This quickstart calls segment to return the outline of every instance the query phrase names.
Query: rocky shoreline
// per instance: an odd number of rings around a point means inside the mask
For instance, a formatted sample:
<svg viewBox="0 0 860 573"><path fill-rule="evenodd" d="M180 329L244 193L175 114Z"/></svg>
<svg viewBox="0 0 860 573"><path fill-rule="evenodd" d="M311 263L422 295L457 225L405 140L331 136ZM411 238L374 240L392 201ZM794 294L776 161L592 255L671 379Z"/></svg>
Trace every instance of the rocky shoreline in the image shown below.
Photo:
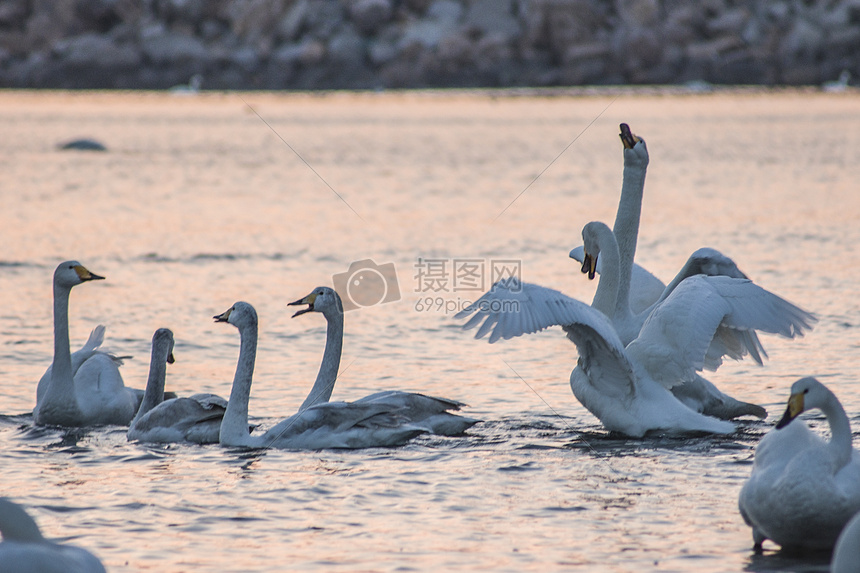
<svg viewBox="0 0 860 573"><path fill-rule="evenodd" d="M0 88L163 89L181 85L193 89L359 89L674 84L693 82L760 85L818 85L841 77L841 86L860 74L860 0L839 0L830 2L725 0L389 0L4 0L0 5Z"/></svg>

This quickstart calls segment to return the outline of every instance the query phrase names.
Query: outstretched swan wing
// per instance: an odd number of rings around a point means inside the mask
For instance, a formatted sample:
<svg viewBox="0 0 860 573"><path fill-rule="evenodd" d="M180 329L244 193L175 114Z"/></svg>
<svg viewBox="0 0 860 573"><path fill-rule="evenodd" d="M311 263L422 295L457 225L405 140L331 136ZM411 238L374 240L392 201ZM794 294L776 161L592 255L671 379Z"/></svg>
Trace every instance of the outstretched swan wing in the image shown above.
<svg viewBox="0 0 860 573"><path fill-rule="evenodd" d="M481 338L490 332L489 343L499 340L537 332L556 325L562 326L569 338L577 347L580 356L578 365L587 373L591 383L614 395L629 395L635 393L633 366L627 358L623 345L609 320L600 312L555 290L510 278L498 282L477 301L456 315L454 319L463 319L474 313L462 328L467 329L480 325L475 338Z"/></svg>
<svg viewBox="0 0 860 573"><path fill-rule="evenodd" d="M737 359L743 357L749 350L747 346L733 343L730 332L738 333L735 340L747 340L748 344L759 343L753 335L759 331L791 337L801 335L817 320L813 315L745 279L696 275L681 282L668 298L658 305L649 316L638 336L627 348L629 354L642 364L652 377L668 388L693 378L696 372L708 367L714 368L720 364L724 355Z"/></svg>

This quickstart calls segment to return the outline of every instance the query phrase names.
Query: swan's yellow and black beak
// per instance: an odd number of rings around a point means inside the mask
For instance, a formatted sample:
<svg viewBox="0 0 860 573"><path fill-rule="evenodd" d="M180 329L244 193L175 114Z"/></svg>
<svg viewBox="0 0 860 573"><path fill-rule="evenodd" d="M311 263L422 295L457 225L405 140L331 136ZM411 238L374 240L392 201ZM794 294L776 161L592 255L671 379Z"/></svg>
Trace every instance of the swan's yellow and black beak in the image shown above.
<svg viewBox="0 0 860 573"><path fill-rule="evenodd" d="M796 393L798 394L793 394L789 397L787 408L783 416L776 425L776 429L781 429L787 425L800 414L804 411L804 393Z"/></svg>
<svg viewBox="0 0 860 573"><path fill-rule="evenodd" d="M97 275L91 272L82 265L76 265L74 268L79 278L82 282L94 280L104 280L105 277Z"/></svg>
<svg viewBox="0 0 860 573"><path fill-rule="evenodd" d="M587 273L589 280L594 280L596 272L597 256L593 256L587 253L585 253L582 264L581 271L584 275Z"/></svg>
<svg viewBox="0 0 860 573"><path fill-rule="evenodd" d="M212 318L214 318L215 322L229 322L229 317L233 310L233 307L232 307L220 315L216 315Z"/></svg>
<svg viewBox="0 0 860 573"><path fill-rule="evenodd" d="M303 314L314 311L314 303L317 297L317 293L311 293L305 297L294 302L288 303L288 306L291 306L307 304L309 308L302 309L297 311L291 318L294 318Z"/></svg>
<svg viewBox="0 0 860 573"><path fill-rule="evenodd" d="M620 135L623 145L625 149L631 149L642 139L637 136L633 135L630 129L628 124L624 123L620 123L620 128L621 132Z"/></svg>

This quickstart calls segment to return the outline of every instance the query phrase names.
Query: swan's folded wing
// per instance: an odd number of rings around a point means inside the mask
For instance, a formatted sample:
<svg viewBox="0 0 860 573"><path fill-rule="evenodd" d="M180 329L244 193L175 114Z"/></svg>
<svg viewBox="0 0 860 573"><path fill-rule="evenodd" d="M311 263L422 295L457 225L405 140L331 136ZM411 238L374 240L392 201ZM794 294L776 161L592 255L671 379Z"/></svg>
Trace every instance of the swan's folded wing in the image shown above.
<svg viewBox="0 0 860 573"><path fill-rule="evenodd" d="M739 359L749 352L759 360L763 350L754 331L761 331L790 337L800 335L816 321L814 316L747 280L728 277L697 275L683 280L669 297L657 306L647 319L638 337L627 348L628 352L645 367L651 376L668 388L690 379L703 368L718 366L723 356Z"/></svg>
<svg viewBox="0 0 860 573"><path fill-rule="evenodd" d="M401 445L421 433L425 433L426 429L411 424L388 405L376 403L325 402L313 405L282 421L266 432L261 440L289 449L315 449L381 447Z"/></svg>
<svg viewBox="0 0 860 573"><path fill-rule="evenodd" d="M639 314L657 302L665 290L666 286L663 282L647 270L634 262L632 270L629 297L629 303L631 310L634 314ZM584 259L584 247L580 246L570 250L569 257L581 263ZM602 266L602 258L598 257L596 271L600 275Z"/></svg>
<svg viewBox="0 0 860 573"><path fill-rule="evenodd" d="M460 410L465 404L457 401L429 396L423 394L394 390L377 392L354 401L355 404L370 403L380 403L387 404L393 407L421 410L430 413L438 413L449 410Z"/></svg>
<svg viewBox="0 0 860 573"><path fill-rule="evenodd" d="M451 413L451 411L459 411L465 404L449 399L433 397L418 393L399 391L381 391L355 401L354 404L383 404L391 408L392 412L406 420L411 424L424 428L431 433L441 435L459 435L478 422L478 419L469 418Z"/></svg>
<svg viewBox="0 0 860 573"><path fill-rule="evenodd" d="M227 400L217 395L209 393L198 393L189 397L189 399L194 400L202 407L209 410L218 410L225 411L227 407Z"/></svg>
<svg viewBox="0 0 860 573"><path fill-rule="evenodd" d="M475 338L480 338L490 333L490 342L536 332L557 325L562 326L570 340L576 345L580 356L578 365L588 374L591 384L607 387L603 390L618 395L631 395L634 390L634 380L633 367L627 358L624 348L613 326L603 314L589 306L552 289L527 283L521 283L515 279L506 279L495 284L493 288L472 305L456 315L455 319L462 319L474 313L463 328L467 329L480 325Z"/></svg>

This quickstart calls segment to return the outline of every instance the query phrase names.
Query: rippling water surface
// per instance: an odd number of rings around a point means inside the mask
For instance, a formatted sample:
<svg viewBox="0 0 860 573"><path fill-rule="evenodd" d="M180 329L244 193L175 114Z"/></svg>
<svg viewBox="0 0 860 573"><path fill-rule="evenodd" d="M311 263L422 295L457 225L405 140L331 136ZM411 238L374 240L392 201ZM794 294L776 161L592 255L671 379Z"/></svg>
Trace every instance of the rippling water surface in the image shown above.
<svg viewBox="0 0 860 573"><path fill-rule="evenodd" d="M1 493L27 506L47 536L71 541L97 552L111 571L418 571L422 570L825 571L826 559L799 560L768 551L758 557L736 507L737 494L751 469L752 449L781 411L793 379L814 373L835 391L860 430L860 388L857 383L860 210L860 98L853 94L741 93L699 95L637 94L550 97L471 94L206 95L13 93L0 94L2 218L0 264L0 427ZM476 296L474 292L419 293L419 259L521 260L523 278L590 301L594 287L567 257L588 220L612 222L619 195L622 165L618 126L622 120L647 139L651 156L637 260L666 281L699 246L718 247L759 283L819 315L817 329L800 341L763 337L770 359L764 367L730 362L709 378L732 395L768 407L768 422L744 421L732 437L620 439L609 434L571 395L567 379L577 356L559 329L491 346L460 331L450 312ZM108 280L74 288L71 300L71 344L77 348L96 324L106 324L108 349L135 356L122 369L127 386L144 387L152 332L162 326L175 331L177 362L169 368L168 385L182 395L202 390L228 395L238 351L238 332L210 319L240 299L254 304L260 316L260 344L250 411L265 426L295 411L311 385L322 353L325 320L315 313L292 320L286 306L363 258L396 265L401 300L347 313L345 350L334 398L351 400L381 389L402 389L459 399L482 421L461 438L422 437L399 449L301 452L127 443L123 427L64 431L31 426L36 383L52 358L51 273L58 262L73 257ZM55 144L86 135L106 144L107 153L59 151Z"/></svg>

